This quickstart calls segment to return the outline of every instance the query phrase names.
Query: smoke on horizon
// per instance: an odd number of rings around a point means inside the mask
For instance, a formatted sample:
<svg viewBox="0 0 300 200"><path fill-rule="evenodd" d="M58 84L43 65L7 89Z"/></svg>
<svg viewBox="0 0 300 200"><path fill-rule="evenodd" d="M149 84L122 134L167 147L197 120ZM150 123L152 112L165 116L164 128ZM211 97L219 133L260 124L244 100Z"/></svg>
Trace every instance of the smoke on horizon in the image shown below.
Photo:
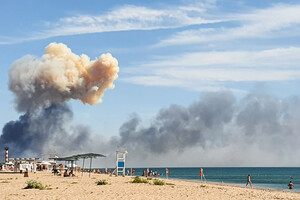
<svg viewBox="0 0 300 200"><path fill-rule="evenodd" d="M198 101L186 107L177 105L172 105L168 108L159 111L150 125L142 125L140 117L134 116L122 125L120 129L119 136L110 140L111 145L121 147L129 151L132 157L136 158L135 164L140 166L141 160L147 164L146 160L151 160L152 165L157 166L175 165L176 166L189 166L202 164L210 166L271 166L294 165L298 163L297 158L300 152L297 148L300 142L300 126L299 122L300 118L300 97L294 97L283 99L279 99L266 93L260 92L252 92L240 101L236 100L232 93L228 92L217 92L207 93Z"/></svg>
<svg viewBox="0 0 300 200"><path fill-rule="evenodd" d="M71 99L80 100L91 105L96 104L101 102L105 90L114 88L113 82L118 76L119 69L117 59L113 57L109 53L101 55L99 59L93 61L86 55L76 55L65 45L61 43L51 43L46 47L44 55L40 58L29 55L23 57L13 63L10 70L9 78L9 88L15 95L15 102L17 111L23 113L17 121L11 121L6 124L3 129L0 138L0 146L10 146L10 155L20 157L25 155L40 154L51 151L63 152L66 154L82 150L88 150L91 141L89 128L79 125L72 125L73 114L66 102Z"/></svg>
<svg viewBox="0 0 300 200"><path fill-rule="evenodd" d="M49 107L38 111L25 113L26 114L20 116L19 120L15 121L11 121L6 124L3 129L3 132L0 139L2 145L4 144L10 147L10 155L15 156L40 154L51 151L52 153L57 152L72 153L88 148L90 141L90 131L87 127L80 125L72 125L73 114L67 105L63 103L59 104L53 104Z"/></svg>

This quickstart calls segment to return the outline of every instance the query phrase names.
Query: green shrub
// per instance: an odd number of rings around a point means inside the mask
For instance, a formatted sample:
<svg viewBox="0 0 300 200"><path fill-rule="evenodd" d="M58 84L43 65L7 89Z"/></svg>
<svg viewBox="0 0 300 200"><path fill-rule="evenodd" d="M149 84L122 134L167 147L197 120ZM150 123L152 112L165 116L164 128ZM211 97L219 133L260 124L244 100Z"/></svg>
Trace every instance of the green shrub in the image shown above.
<svg viewBox="0 0 300 200"><path fill-rule="evenodd" d="M11 183L9 181L5 180L0 183Z"/></svg>
<svg viewBox="0 0 300 200"><path fill-rule="evenodd" d="M206 187L206 185L200 185L200 187Z"/></svg>
<svg viewBox="0 0 300 200"><path fill-rule="evenodd" d="M145 179L140 178L142 177L136 176L132 182L133 183L147 183L149 182Z"/></svg>
<svg viewBox="0 0 300 200"><path fill-rule="evenodd" d="M46 189L46 186L42 185L42 183L40 182L38 182L34 180L30 180L26 182L27 186L23 189L38 189L42 190Z"/></svg>
<svg viewBox="0 0 300 200"><path fill-rule="evenodd" d="M103 180L96 181L96 184L99 185L107 185L109 183L107 181L103 179Z"/></svg>
<svg viewBox="0 0 300 200"><path fill-rule="evenodd" d="M155 185L164 185L165 183L166 182L156 179L153 181L154 186Z"/></svg>
<svg viewBox="0 0 300 200"><path fill-rule="evenodd" d="M147 180L152 180L152 178L148 177Z"/></svg>

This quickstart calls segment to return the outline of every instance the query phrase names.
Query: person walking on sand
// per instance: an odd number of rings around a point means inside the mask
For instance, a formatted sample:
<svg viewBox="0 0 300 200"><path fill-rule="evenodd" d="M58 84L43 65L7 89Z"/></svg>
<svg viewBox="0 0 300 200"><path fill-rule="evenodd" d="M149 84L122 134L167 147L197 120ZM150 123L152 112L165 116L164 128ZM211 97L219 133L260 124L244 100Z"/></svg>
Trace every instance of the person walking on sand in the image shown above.
<svg viewBox="0 0 300 200"><path fill-rule="evenodd" d="M293 184L290 180L290 183L288 185L289 189L293 189Z"/></svg>
<svg viewBox="0 0 300 200"><path fill-rule="evenodd" d="M248 184L249 184L252 189L252 185L250 173L249 175L248 173L246 188Z"/></svg>

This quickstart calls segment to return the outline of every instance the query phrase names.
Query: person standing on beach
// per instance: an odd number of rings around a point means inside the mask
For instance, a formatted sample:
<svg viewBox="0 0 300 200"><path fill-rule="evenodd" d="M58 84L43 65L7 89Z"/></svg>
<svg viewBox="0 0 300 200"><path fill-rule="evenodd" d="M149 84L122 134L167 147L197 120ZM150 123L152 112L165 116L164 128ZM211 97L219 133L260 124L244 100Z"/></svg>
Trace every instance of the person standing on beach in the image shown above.
<svg viewBox="0 0 300 200"><path fill-rule="evenodd" d="M205 180L206 181L203 168L201 168L199 172L201 181Z"/></svg>
<svg viewBox="0 0 300 200"><path fill-rule="evenodd" d="M246 188L248 184L249 184L252 189L252 185L250 173L249 175L248 173Z"/></svg>

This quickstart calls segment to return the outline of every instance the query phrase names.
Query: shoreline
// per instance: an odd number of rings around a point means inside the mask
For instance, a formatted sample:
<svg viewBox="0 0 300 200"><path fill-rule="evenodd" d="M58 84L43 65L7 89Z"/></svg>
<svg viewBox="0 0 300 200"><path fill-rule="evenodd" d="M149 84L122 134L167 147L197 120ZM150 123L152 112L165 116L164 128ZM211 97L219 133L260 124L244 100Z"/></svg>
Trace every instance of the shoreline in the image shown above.
<svg viewBox="0 0 300 200"><path fill-rule="evenodd" d="M252 183L252 187L253 188L244 186L237 184L239 183L230 183L222 182L206 181L196 180L186 179L170 178L166 179L168 178L153 177L149 177L151 178L155 178L165 180L174 180L190 182L197 183L206 183L215 185L226 186L235 187L252 189L265 190L283 191L289 192L293 192L298 193L300 194L300 190L296 190L292 189L293 190L287 189L281 189L273 188L259 187L255 187L255 184ZM130 177L134 177L136 176L132 176ZM140 177L142 177L141 175Z"/></svg>
<svg viewBox="0 0 300 200"><path fill-rule="evenodd" d="M254 186L250 187L243 186L236 183L217 182L209 181L201 181L185 179L176 179L170 178L165 180L174 180L190 182L201 183L206 183L215 185L226 186L235 187L252 189L265 190L283 191L289 192L293 192L298 193L300 194L300 190L296 190L292 189L293 190L287 189L279 189L273 188L259 187L255 187L255 183ZM166 179L164 178L159 178L164 180Z"/></svg>

